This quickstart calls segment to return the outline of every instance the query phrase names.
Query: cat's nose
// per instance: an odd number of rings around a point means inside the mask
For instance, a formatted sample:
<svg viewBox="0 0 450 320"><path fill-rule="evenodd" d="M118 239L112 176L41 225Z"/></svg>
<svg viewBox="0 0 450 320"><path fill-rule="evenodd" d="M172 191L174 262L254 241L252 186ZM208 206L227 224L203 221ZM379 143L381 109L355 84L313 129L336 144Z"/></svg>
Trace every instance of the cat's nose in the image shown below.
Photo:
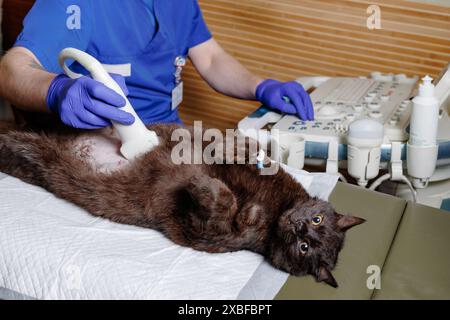
<svg viewBox="0 0 450 320"><path fill-rule="evenodd" d="M298 219L297 221L293 216L292 214L290 217L289 215L289 223L294 224L294 225L298 223Z"/></svg>
<svg viewBox="0 0 450 320"><path fill-rule="evenodd" d="M304 235L307 231L307 226L305 222L301 221L296 224L296 232L300 235Z"/></svg>

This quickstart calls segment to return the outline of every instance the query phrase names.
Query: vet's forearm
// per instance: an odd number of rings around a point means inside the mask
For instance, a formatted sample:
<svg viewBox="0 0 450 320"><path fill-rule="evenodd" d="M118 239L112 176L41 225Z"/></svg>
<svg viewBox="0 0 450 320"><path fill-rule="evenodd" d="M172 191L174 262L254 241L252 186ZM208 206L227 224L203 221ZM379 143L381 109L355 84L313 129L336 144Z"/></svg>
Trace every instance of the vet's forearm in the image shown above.
<svg viewBox="0 0 450 320"><path fill-rule="evenodd" d="M207 44L201 45L204 48L194 48L190 54L195 66L203 78L207 81L209 85L217 91L226 95L240 99L255 100L256 87L264 80L253 74L234 58L230 55L214 40L210 40Z"/></svg>
<svg viewBox="0 0 450 320"><path fill-rule="evenodd" d="M46 98L49 86L56 75L45 71L38 61L30 51L24 48L17 47L10 50L2 59L0 63L0 95L17 107L24 110L38 112L49 112L46 103Z"/></svg>
<svg viewBox="0 0 450 320"><path fill-rule="evenodd" d="M241 99L254 100L255 98L256 87L261 83L262 79L253 74L249 71L233 57L224 51L213 58L210 68L203 74L204 77L211 86L216 90L226 95Z"/></svg>

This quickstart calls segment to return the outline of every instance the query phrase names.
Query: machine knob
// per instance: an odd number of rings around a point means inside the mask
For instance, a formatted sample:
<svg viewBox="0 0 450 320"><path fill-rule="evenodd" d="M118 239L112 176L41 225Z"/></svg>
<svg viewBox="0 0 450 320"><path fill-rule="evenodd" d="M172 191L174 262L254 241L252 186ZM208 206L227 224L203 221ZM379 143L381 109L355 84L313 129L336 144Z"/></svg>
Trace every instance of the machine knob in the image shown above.
<svg viewBox="0 0 450 320"><path fill-rule="evenodd" d="M356 112L361 112L363 110L363 106L360 104L356 104L358 105L354 105L353 108L355 111Z"/></svg>
<svg viewBox="0 0 450 320"><path fill-rule="evenodd" d="M337 114L337 110L334 108L330 106L324 106L326 107L322 107L318 112L318 115L321 116L332 116L336 114Z"/></svg>
<svg viewBox="0 0 450 320"><path fill-rule="evenodd" d="M371 78L375 80L377 80L381 78L382 74L379 72L372 72L371 74Z"/></svg>
<svg viewBox="0 0 450 320"><path fill-rule="evenodd" d="M371 102L370 104L369 102L369 106L368 104L369 109L374 110L378 110L382 107L381 106L380 104L375 102Z"/></svg>
<svg viewBox="0 0 450 320"><path fill-rule="evenodd" d="M382 117L382 113L379 111L371 111L369 115L371 118L378 119Z"/></svg>
<svg viewBox="0 0 450 320"><path fill-rule="evenodd" d="M374 99L374 97L368 95L363 99L367 102L372 102Z"/></svg>
<svg viewBox="0 0 450 320"><path fill-rule="evenodd" d="M401 102L401 106L406 107L408 107L410 105L411 101L409 100L405 100Z"/></svg>
<svg viewBox="0 0 450 320"><path fill-rule="evenodd" d="M390 97L389 95L382 95L381 98L382 101L385 102L389 101Z"/></svg>
<svg viewBox="0 0 450 320"><path fill-rule="evenodd" d="M389 124L391 125L395 125L399 122L400 118L397 116L392 116L390 119Z"/></svg>
<svg viewBox="0 0 450 320"><path fill-rule="evenodd" d="M390 73L391 74L388 74L384 75L385 81L393 81L394 79L394 75Z"/></svg>
<svg viewBox="0 0 450 320"><path fill-rule="evenodd" d="M401 82L407 79L407 76L404 74L396 74L394 78L396 82Z"/></svg>
<svg viewBox="0 0 450 320"><path fill-rule="evenodd" d="M390 82L392 82L394 79L394 75L392 74L383 74L379 72L372 72L371 74L371 78L377 81Z"/></svg>

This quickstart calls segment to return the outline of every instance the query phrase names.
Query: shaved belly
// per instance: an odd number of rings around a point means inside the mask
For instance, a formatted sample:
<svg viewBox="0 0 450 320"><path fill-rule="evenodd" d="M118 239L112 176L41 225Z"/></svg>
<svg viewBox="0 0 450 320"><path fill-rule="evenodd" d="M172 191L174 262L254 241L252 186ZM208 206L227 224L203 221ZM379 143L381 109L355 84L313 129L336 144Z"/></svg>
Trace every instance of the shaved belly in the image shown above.
<svg viewBox="0 0 450 320"><path fill-rule="evenodd" d="M81 159L89 164L97 170L106 173L116 171L127 167L130 163L130 161L124 158L120 153L121 141L112 128L107 128L83 135L76 139L74 145L74 150L75 156Z"/></svg>

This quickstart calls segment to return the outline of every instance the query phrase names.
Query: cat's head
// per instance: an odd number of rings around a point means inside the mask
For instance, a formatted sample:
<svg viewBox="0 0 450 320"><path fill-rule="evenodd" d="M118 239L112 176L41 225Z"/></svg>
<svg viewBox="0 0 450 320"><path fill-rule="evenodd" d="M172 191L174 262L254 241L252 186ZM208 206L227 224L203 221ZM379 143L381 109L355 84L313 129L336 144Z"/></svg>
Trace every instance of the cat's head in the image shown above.
<svg viewBox="0 0 450 320"><path fill-rule="evenodd" d="M336 281L331 273L337 262L338 254L342 247L346 231L352 227L364 222L365 220L360 218L336 213L331 205L327 202L317 199L312 199L305 203L296 205L282 214L278 221L270 247L269 259L273 265L288 272L293 275L300 276L308 274L313 275L318 282L322 281L334 287L338 286Z"/></svg>

